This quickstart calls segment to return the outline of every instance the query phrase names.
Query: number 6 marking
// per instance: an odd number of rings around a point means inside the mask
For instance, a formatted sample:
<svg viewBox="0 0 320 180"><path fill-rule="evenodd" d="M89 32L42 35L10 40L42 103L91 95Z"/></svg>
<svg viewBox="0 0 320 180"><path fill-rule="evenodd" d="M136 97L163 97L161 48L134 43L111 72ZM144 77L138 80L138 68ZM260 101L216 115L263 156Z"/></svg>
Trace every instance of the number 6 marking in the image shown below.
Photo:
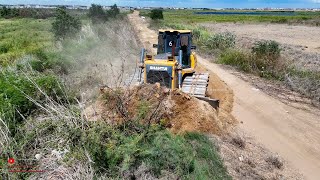
<svg viewBox="0 0 320 180"><path fill-rule="evenodd" d="M172 45L172 41L170 41L169 44L170 48Z"/></svg>

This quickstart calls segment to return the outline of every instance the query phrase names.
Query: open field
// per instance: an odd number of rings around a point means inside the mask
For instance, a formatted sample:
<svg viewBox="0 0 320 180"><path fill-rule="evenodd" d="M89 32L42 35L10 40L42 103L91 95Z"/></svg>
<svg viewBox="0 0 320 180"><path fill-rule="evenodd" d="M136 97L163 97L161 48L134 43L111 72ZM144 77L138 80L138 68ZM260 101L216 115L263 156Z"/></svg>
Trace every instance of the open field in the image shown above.
<svg viewBox="0 0 320 180"><path fill-rule="evenodd" d="M293 26L281 24L253 24L231 23L202 23L199 25L202 25L212 32L226 32L224 31L232 32L240 38L245 38L261 40L273 40L278 42L282 44L297 46L302 50L309 52L316 52L320 53L320 27L313 27L298 25Z"/></svg>
<svg viewBox="0 0 320 180"><path fill-rule="evenodd" d="M53 46L53 36L50 31L51 27L51 20L21 19L0 19L0 65L4 65L13 63L16 59L20 58L25 55L33 53L41 49L49 48Z"/></svg>
<svg viewBox="0 0 320 180"><path fill-rule="evenodd" d="M261 22L284 23L303 23L312 24L320 27L319 17L320 19L320 12L296 12L291 15L279 15L279 13L272 15L244 15L238 14L234 15L204 14L194 14L196 13L211 12L206 10L205 11L195 10L165 10L163 14L164 16L164 21L167 23L179 23L186 24L204 22L219 22L217 23L226 22ZM212 11L215 12L222 12L220 13L227 12L256 12L254 11ZM145 10L146 11L142 11L141 15L145 16L150 12ZM262 12L268 12L267 10Z"/></svg>
<svg viewBox="0 0 320 180"><path fill-rule="evenodd" d="M272 40L277 42L281 44L282 52L282 56L288 60L293 61L294 65L303 69L307 69L316 71L320 71L320 27L314 27L298 25L272 24L262 24L220 23L201 23L200 25L207 28L211 32L219 33L226 32L230 32L235 34L237 38L236 42L238 47L242 48L249 49L253 46L255 42L263 40Z"/></svg>

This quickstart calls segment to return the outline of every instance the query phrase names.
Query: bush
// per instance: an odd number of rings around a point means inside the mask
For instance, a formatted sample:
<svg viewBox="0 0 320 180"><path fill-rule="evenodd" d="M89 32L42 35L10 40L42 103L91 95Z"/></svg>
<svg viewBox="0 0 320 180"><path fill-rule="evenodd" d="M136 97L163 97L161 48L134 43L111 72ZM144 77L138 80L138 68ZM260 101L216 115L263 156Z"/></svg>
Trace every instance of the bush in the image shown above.
<svg viewBox="0 0 320 180"><path fill-rule="evenodd" d="M89 11L88 15L90 19L91 18L92 23L102 23L106 21L107 21L108 17L107 19L107 14L103 9L101 5L92 4L90 8L89 7Z"/></svg>
<svg viewBox="0 0 320 180"><path fill-rule="evenodd" d="M260 76L268 78L272 78L281 79L285 70L287 69L285 62L281 62L280 59L280 54L281 50L279 45L280 44L275 41L257 41L252 49L252 68L257 71L259 71Z"/></svg>
<svg viewBox="0 0 320 180"><path fill-rule="evenodd" d="M228 48L231 48L235 46L235 35L229 32L225 32L227 33L220 33L214 34L210 36L206 39L203 41L205 41L204 43L207 48L211 50L213 49L217 49L224 50Z"/></svg>
<svg viewBox="0 0 320 180"><path fill-rule="evenodd" d="M244 53L240 51L234 50L228 50L222 53L221 53L218 59L218 63L230 65L237 67L242 70L246 72L252 71L251 70L250 62L250 58L251 58L249 54Z"/></svg>
<svg viewBox="0 0 320 180"><path fill-rule="evenodd" d="M56 143L51 144L43 139L54 136L55 139L61 139L61 147L70 147L70 151L64 158L65 163L73 165L74 161L81 163L87 162L89 157L96 177L123 179L134 179L136 173L141 165L144 164L147 170L139 173L149 173L154 178L161 177L163 172L171 173L182 179L230 179L221 159L218 154L217 150L212 143L206 136L196 133L188 133L184 135L175 135L157 125L149 127L138 124L132 127L138 126L143 127L143 131L137 131L133 128L124 125L116 126L112 126L103 121L87 123L82 129L70 125L62 120L46 120L39 123L33 122L33 129L40 129L37 134L32 131L23 130L21 133L21 138L17 138L23 146L22 148L28 152L32 152L36 150L44 153L48 149L58 148Z"/></svg>
<svg viewBox="0 0 320 180"><path fill-rule="evenodd" d="M5 7L4 5L0 10L0 17L9 18L18 17L19 15L19 10L14 8L13 9Z"/></svg>
<svg viewBox="0 0 320 180"><path fill-rule="evenodd" d="M46 19L52 17L54 17L55 14L53 8L52 10L48 9L35 9L25 8L21 8L23 9L19 9L19 17L24 18L29 18L42 19Z"/></svg>
<svg viewBox="0 0 320 180"><path fill-rule="evenodd" d="M120 11L116 4L112 5L114 6L111 6L110 10L107 11L107 13L108 17L112 17L113 18L117 17L120 13Z"/></svg>
<svg viewBox="0 0 320 180"><path fill-rule="evenodd" d="M275 58L279 58L281 50L280 47L279 43L278 43L275 41L257 41L252 49L252 53L258 56L259 57L265 57L275 59Z"/></svg>
<svg viewBox="0 0 320 180"><path fill-rule="evenodd" d="M152 11L151 9L150 18L154 20L160 19L163 19L163 10L159 9L153 9Z"/></svg>
<svg viewBox="0 0 320 180"><path fill-rule="evenodd" d="M26 8L18 9L12 8L14 9L8 8L5 7L5 6L0 9L0 17L9 18L16 18L14 17L27 18L44 19L55 16L52 10L44 9L36 9Z"/></svg>
<svg viewBox="0 0 320 180"><path fill-rule="evenodd" d="M56 11L55 21L52 24L52 30L56 39L63 39L67 37L71 37L78 33L81 29L81 21L78 19L73 17L66 12L66 9L62 8L58 8Z"/></svg>
<svg viewBox="0 0 320 180"><path fill-rule="evenodd" d="M198 43L202 43L209 38L211 34L208 33L204 27L197 27L192 29L193 39L194 40Z"/></svg>

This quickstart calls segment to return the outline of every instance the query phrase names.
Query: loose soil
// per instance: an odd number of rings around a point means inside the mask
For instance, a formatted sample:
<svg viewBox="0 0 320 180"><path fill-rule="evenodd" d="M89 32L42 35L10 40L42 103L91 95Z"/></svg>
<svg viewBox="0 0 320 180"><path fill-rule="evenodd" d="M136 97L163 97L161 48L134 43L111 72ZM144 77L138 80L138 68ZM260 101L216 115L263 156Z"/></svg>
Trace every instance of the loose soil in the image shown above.
<svg viewBox="0 0 320 180"><path fill-rule="evenodd" d="M131 87L126 89L120 89L101 88L101 94L100 96L94 105L90 106L84 111L83 115L90 121L103 120L111 124L119 124L134 120L140 121L141 123L148 124L160 124L166 127L174 133L195 132L201 132L220 135L226 132L226 128L229 127L229 122L221 120L217 116L216 110L206 102L190 96L179 90L171 91L165 87L162 87L158 84L143 84L145 85Z"/></svg>

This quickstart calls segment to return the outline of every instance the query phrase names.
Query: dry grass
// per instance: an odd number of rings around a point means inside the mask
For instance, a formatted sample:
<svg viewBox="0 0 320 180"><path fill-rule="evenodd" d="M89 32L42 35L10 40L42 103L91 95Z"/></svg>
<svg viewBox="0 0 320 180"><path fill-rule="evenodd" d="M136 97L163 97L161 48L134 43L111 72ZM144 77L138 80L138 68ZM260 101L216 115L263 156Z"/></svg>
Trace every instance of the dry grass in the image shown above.
<svg viewBox="0 0 320 180"><path fill-rule="evenodd" d="M66 87L61 87L62 90L69 89L72 91L80 92L82 97L78 104L62 104L51 97L34 81L30 74L37 74L34 72L26 72L24 76L38 92L38 96L44 96L43 100L39 101L22 92L31 102L37 106L37 112L33 116L27 117L22 116L25 121L18 130L20 132L31 132L38 135L30 141L23 142L22 147L17 141L21 143L22 137L15 137L19 139L14 139L7 126L6 120L0 117L0 151L7 155L20 157L18 158L34 159L35 154L41 153L43 157L38 163L41 169L51 169L40 175L30 176L34 179L48 177L56 178L61 177L72 179L93 179L93 171L90 163L90 157L87 155L88 161L74 162L74 166L67 165L54 155L52 153L53 150L70 149L66 136L66 130L63 128L78 129L83 129L87 127L87 121L80 115L85 105L85 100L89 100L97 93L100 85L108 85L112 87L117 87L123 85L125 78L135 70L139 52L137 43L130 26L128 26L125 20L117 21L116 20L97 26L85 25L80 34L79 38L71 39L58 43L56 52L61 54L71 61L72 66L68 68L71 73L62 75L65 81ZM45 124L48 122L54 122L58 126L58 130L51 133L47 132L53 124ZM17 178L19 176L7 174L7 177ZM28 67L28 61L23 65ZM23 70L30 71L30 67ZM17 147L21 147L21 150L17 151Z"/></svg>
<svg viewBox="0 0 320 180"><path fill-rule="evenodd" d="M267 162L274 166L275 167L279 169L281 169L284 165L284 164L281 159L277 156L271 156L267 158L266 161Z"/></svg>
<svg viewBox="0 0 320 180"><path fill-rule="evenodd" d="M211 136L220 148L219 151L230 174L234 179L296 179L294 180L302 179L302 175L290 166L277 155L269 151L250 136L239 129L234 129L232 133L227 136L219 137L216 136L214 137Z"/></svg>

